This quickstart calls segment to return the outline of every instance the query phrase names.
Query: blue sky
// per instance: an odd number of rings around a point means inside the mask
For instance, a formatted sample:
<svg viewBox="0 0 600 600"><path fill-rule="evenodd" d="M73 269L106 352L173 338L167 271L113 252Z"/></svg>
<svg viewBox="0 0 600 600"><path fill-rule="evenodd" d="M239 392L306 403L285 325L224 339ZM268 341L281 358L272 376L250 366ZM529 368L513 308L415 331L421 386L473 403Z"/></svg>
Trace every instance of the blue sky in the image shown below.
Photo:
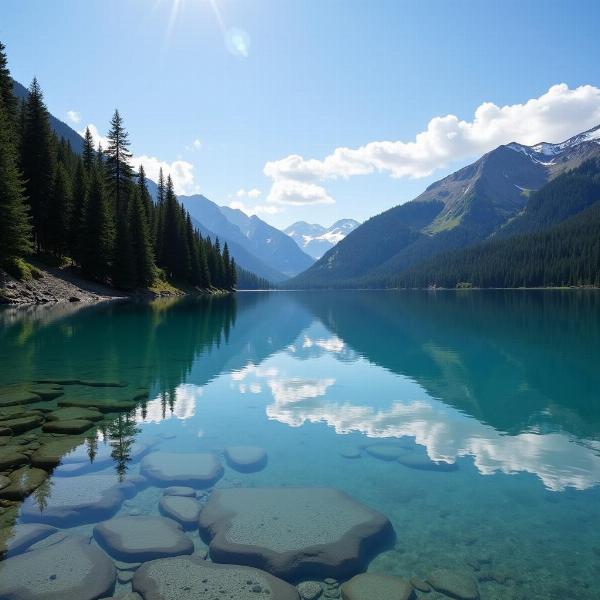
<svg viewBox="0 0 600 600"><path fill-rule="evenodd" d="M151 172L161 161L172 168L180 192L200 192L220 204L234 203L281 227L300 219L327 224L345 216L362 220L416 196L429 184L496 145L516 139L525 143L560 140L600 121L600 37L597 33L600 11L598 2L447 0L410 2L377 0L63 0L3 0L0 12L0 38L5 43L13 76L26 85L37 75L52 113L79 130L93 123L103 135L115 106L121 111L130 134L134 154L146 161ZM487 101L508 109L483 108L474 121L475 110ZM429 129L429 134L412 146L416 135ZM447 120L429 121L449 114L458 118Z"/></svg>

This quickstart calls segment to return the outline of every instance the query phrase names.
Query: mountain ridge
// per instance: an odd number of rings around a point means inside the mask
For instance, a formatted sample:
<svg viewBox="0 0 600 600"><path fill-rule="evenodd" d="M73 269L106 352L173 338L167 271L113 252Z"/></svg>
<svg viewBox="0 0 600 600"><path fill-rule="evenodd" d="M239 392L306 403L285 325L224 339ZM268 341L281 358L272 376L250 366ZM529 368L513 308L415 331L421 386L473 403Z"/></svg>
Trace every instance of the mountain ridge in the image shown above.
<svg viewBox="0 0 600 600"><path fill-rule="evenodd" d="M315 259L319 259L323 254L334 246L361 224L353 219L345 218L338 220L328 227L323 226L319 224L312 224L305 221L297 221L283 230L283 232L293 239L301 249Z"/></svg>

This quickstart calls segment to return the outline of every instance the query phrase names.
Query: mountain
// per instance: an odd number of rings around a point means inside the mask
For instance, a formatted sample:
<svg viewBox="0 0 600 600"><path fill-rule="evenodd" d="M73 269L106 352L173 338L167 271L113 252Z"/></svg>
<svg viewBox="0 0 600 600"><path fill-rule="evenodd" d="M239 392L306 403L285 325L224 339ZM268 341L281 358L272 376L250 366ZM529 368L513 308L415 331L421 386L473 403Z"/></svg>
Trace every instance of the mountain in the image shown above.
<svg viewBox="0 0 600 600"><path fill-rule="evenodd" d="M399 275L394 285L402 287L537 287L560 286L600 286L600 158L588 160L577 168L557 177L532 196L525 211L490 239L470 247L440 255L416 265Z"/></svg>
<svg viewBox="0 0 600 600"><path fill-rule="evenodd" d="M360 225L358 222L352 219L343 219L336 222L328 228L318 224L311 224L304 221L300 221L296 222L284 230L284 233L291 237L302 250L315 259L319 259L329 250Z"/></svg>
<svg viewBox="0 0 600 600"><path fill-rule="evenodd" d="M195 220L212 233L211 238L218 236L222 243L227 241L233 255L243 267L273 282L281 282L309 267L314 261L300 250L288 236L255 216L249 217L239 210L219 206L204 196L198 195L178 197Z"/></svg>
<svg viewBox="0 0 600 600"><path fill-rule="evenodd" d="M240 210L227 207L219 207L222 213L228 221L238 227L247 240L249 250L255 255L269 265L290 277L294 276L310 267L314 262L313 258L304 252L297 245L287 234L268 224L254 215L250 217Z"/></svg>
<svg viewBox="0 0 600 600"><path fill-rule="evenodd" d="M431 185L419 196L411 201L393 208L370 219L352 232L309 269L286 284L292 287L360 287L385 284L403 272L439 254L467 247L484 241L494 235L510 235L511 221L523 214L533 193L563 173L580 166L584 161L600 156L600 126L557 144L542 143L530 146L514 143L500 146L473 163Z"/></svg>
<svg viewBox="0 0 600 600"><path fill-rule="evenodd" d="M73 151L79 154L83 151L83 138L74 130L65 123L54 116L50 113L49 118L51 127L59 139L62 137L69 141L70 144ZM23 85L18 82L13 80L13 93L19 100L23 100L27 97L28 91Z"/></svg>
<svg viewBox="0 0 600 600"><path fill-rule="evenodd" d="M194 222L194 226L198 229L203 236L210 236L213 241L218 237L222 245L226 241L231 253L239 265L257 275L274 283L281 282L289 278L285 274L259 258L250 249L252 245L237 226L230 222L221 210L219 206L200 194L189 196L178 196L179 200L189 212Z"/></svg>

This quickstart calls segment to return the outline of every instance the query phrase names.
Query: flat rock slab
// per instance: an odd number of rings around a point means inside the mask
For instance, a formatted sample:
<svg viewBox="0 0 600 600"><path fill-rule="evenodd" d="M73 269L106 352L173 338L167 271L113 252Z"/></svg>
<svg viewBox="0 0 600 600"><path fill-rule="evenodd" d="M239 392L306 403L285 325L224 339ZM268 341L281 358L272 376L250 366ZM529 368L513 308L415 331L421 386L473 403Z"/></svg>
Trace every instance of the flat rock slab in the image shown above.
<svg viewBox="0 0 600 600"><path fill-rule="evenodd" d="M413 600L415 596L413 587L409 582L399 577L394 577L380 574L364 573L355 576L341 586L341 595L343 600Z"/></svg>
<svg viewBox="0 0 600 600"><path fill-rule="evenodd" d="M35 451L31 457L31 462L34 466L47 469L52 468L59 464L63 459L63 457L85 442L85 439L81 437L63 437L63 438L51 440L43 444L39 449Z"/></svg>
<svg viewBox="0 0 600 600"><path fill-rule="evenodd" d="M0 407L14 406L39 402L42 400L41 396L31 392L25 391L16 391L12 392L5 392L0 395Z"/></svg>
<svg viewBox="0 0 600 600"><path fill-rule="evenodd" d="M9 468L28 464L30 459L19 451L23 448L20 448L13 446L4 446L0 448L0 470L3 471Z"/></svg>
<svg viewBox="0 0 600 600"><path fill-rule="evenodd" d="M1 421L2 427L8 428L16 435L17 435L36 428L40 426L44 423L44 418L36 413L28 416Z"/></svg>
<svg viewBox="0 0 600 600"><path fill-rule="evenodd" d="M171 496L196 497L196 490L190 487L184 486L173 486L166 488L163 492L163 496Z"/></svg>
<svg viewBox="0 0 600 600"><path fill-rule="evenodd" d="M479 591L476 581L468 574L448 569L438 569L431 572L426 578L427 582L437 591L448 596L461 600L479 600Z"/></svg>
<svg viewBox="0 0 600 600"><path fill-rule="evenodd" d="M129 411L135 409L137 405L136 401L120 400L98 399L62 399L58 401L58 407L69 407L95 409L100 412L105 413Z"/></svg>
<svg viewBox="0 0 600 600"><path fill-rule="evenodd" d="M62 527L69 527L82 524L95 522L109 518L117 512L125 498L134 495L136 490L133 484L129 482L119 483L115 477L106 475L86 475L76 478L54 478L42 512L35 498L30 497L23 503L21 516L24 521L43 522Z"/></svg>
<svg viewBox="0 0 600 600"><path fill-rule="evenodd" d="M0 490L0 498L12 500L21 500L25 498L44 483L47 478L47 472L41 469L25 466L14 471L8 476L12 483Z"/></svg>
<svg viewBox="0 0 600 600"><path fill-rule="evenodd" d="M62 387L47 385L38 385L30 387L29 392L40 396L44 400L51 400L59 397L63 395L64 391Z"/></svg>
<svg viewBox="0 0 600 600"><path fill-rule="evenodd" d="M46 422L42 428L43 432L66 434L76 434L85 432L93 426L93 422L85 419L72 419L70 420L58 420Z"/></svg>
<svg viewBox="0 0 600 600"><path fill-rule="evenodd" d="M47 420L52 421L60 420L61 421L77 420L82 419L90 421L96 421L102 419L103 417L102 413L96 409L92 409L75 407L63 407L51 412L47 416Z"/></svg>
<svg viewBox="0 0 600 600"><path fill-rule="evenodd" d="M0 530L0 556L8 557L20 554L26 551L29 547L43 539L57 532L57 528L42 524L20 524L4 529ZM0 565L0 575L3 569Z"/></svg>
<svg viewBox="0 0 600 600"><path fill-rule="evenodd" d="M191 530L197 528L201 507L195 498L179 496L164 496L159 503L159 511L164 516L174 520L178 523L186 530Z"/></svg>
<svg viewBox="0 0 600 600"><path fill-rule="evenodd" d="M230 446L225 449L225 455L227 463L230 467L240 472L247 473L259 471L266 467L267 461L267 453L265 449L257 446Z"/></svg>
<svg viewBox="0 0 600 600"><path fill-rule="evenodd" d="M127 562L141 562L181 555L188 555L193 553L194 547L192 540L185 535L179 525L170 519L159 517L118 517L94 526L94 537L101 547L113 557L119 560Z"/></svg>
<svg viewBox="0 0 600 600"><path fill-rule="evenodd" d="M386 461L394 461L404 454L406 454L406 449L399 445L393 444L374 444L366 447L366 452L375 458Z"/></svg>
<svg viewBox="0 0 600 600"><path fill-rule="evenodd" d="M197 488L205 488L211 486L222 477L224 470L218 458L212 453L200 453L190 454L155 452L144 457L140 466L140 473L158 485L166 486L179 485Z"/></svg>
<svg viewBox="0 0 600 600"><path fill-rule="evenodd" d="M445 472L455 471L459 468L457 462L451 463L443 461L433 461L424 453L407 452L397 459L399 463L406 467L418 470L436 471Z"/></svg>
<svg viewBox="0 0 600 600"><path fill-rule="evenodd" d="M44 549L34 550L7 560L0 564L0 598L7 600L93 600L113 594L116 577L116 570L114 564L103 552L83 538L70 537L63 541Z"/></svg>
<svg viewBox="0 0 600 600"><path fill-rule="evenodd" d="M256 600L260 598L268 598L272 600L299 600L298 592L293 586L265 572L252 568L233 565L219 565L194 557L178 557L148 562L138 569L133 578L132 587L134 591L140 593L144 600L195 600L202 598L213 600Z"/></svg>
<svg viewBox="0 0 600 600"><path fill-rule="evenodd" d="M394 538L393 526L385 516L359 503L344 493L331 488L232 488L214 490L201 513L199 523L201 534L210 541L210 556L214 562L246 565L260 568L288 581L327 577L346 578L362 570L373 554L387 546Z"/></svg>

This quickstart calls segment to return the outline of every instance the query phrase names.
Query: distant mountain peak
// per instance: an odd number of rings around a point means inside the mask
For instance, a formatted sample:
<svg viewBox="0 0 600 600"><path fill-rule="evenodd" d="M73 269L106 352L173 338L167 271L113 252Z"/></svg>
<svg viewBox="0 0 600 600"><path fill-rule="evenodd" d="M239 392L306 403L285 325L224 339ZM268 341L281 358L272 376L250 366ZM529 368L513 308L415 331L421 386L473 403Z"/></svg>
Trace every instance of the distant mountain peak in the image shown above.
<svg viewBox="0 0 600 600"><path fill-rule="evenodd" d="M295 222L284 230L285 233L295 240L300 248L314 258L318 259L360 225L355 219L344 218L337 221L329 227L304 221Z"/></svg>

